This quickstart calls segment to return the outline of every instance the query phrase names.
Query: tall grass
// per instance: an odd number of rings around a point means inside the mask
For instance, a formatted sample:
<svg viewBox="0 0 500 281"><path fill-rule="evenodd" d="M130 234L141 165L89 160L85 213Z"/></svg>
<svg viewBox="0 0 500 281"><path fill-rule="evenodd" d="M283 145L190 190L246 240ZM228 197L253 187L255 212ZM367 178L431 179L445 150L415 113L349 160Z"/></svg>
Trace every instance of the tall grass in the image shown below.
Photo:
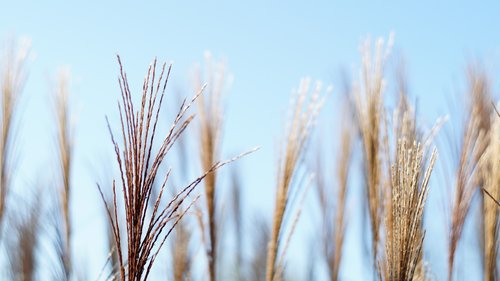
<svg viewBox="0 0 500 281"><path fill-rule="evenodd" d="M366 197L368 207L372 238L372 257L373 269L377 268L378 252L381 245L381 228L383 223L385 200L386 195L384 189L387 174L384 171L384 163L387 151L387 133L384 105L384 94L386 83L383 75L388 55L392 47L392 34L385 48L382 38L377 40L374 54L372 54L371 45L369 40L366 41L361 50L362 60L362 66L360 72L361 77L359 83L355 85L354 89L356 114L362 142Z"/></svg>
<svg viewBox="0 0 500 281"><path fill-rule="evenodd" d="M414 280L416 270L421 262L423 243L425 232L422 225L423 217L423 212L428 192L428 186L430 175L436 159L436 151L432 152L429 163L424 174L421 169L426 165L425 160L425 148L415 142L409 143L407 139L399 138L397 144L396 159L392 165L391 172L391 206L390 211L387 215L386 257L387 261L385 268L386 272L383 276L388 280Z"/></svg>
<svg viewBox="0 0 500 281"><path fill-rule="evenodd" d="M312 128L314 125L316 117L323 103L323 99L319 97L321 88L319 83L310 93L310 80L302 80L297 92L292 98L290 109L289 121L283 142L280 147L278 162L277 181L275 205L270 240L268 245L266 277L266 281L281 280L281 276L277 275L280 270L277 261L280 251L284 246L283 242L285 238L283 231L285 222L284 217L290 215L290 198L293 191L293 185L297 179L301 161L306 149Z"/></svg>
<svg viewBox="0 0 500 281"><path fill-rule="evenodd" d="M359 78L341 106L346 109L334 136L340 146L333 160L321 162L315 167L318 200L306 201L309 167L303 164L311 145L318 154L315 159L329 157L311 135L324 102L321 85L305 78L291 96L287 123L278 150L274 207L271 223L262 218L248 224L247 194L245 178L236 168L226 179L217 169L247 154L221 161L222 135L224 124L224 93L228 78L223 67L209 58L204 78L199 71L194 97L180 101L169 128L161 126L161 112L167 100L167 88L172 67L152 60L138 95L133 94L121 61L118 56L119 73L118 128L106 119L116 162L117 178L98 188L104 204L107 220L108 259L97 279L138 281L158 279L187 280L321 280L348 280L349 274L358 269L350 266L355 253L349 246L351 242L361 245L367 237L371 246L366 255L371 261L370 272L375 280L431 280L433 266L426 263L440 257L447 262L446 274L449 280L457 279L457 256L469 253L459 251L468 220L480 219L478 250L482 257L482 271L476 274L486 280L499 280L500 187L500 116L494 112L493 81L482 69L471 67L468 72L467 107L465 112L453 187L444 195L451 205L450 221L446 253L424 248L424 241L443 242L427 235L424 226L435 223L433 215L424 223L424 213L431 190L443 188L430 182L438 152L430 149L433 138L442 124L438 122L426 136L408 94L408 85L402 71L396 85L399 95L395 110L391 110L386 91L390 86L384 76L388 67L393 37L386 43L380 38L373 47L367 40L361 48L362 61ZM75 148L69 101L69 76L61 74L54 90L57 133L58 180L55 194L58 198L56 212L57 228L55 233L44 233L44 197L37 193L34 201L27 205L6 204L20 202L11 182L17 171L17 119L19 112L19 102L27 76L26 67L28 48L12 45L0 62L3 66L0 80L2 95L1 111L2 133L0 140L0 224L4 226L2 243L6 265L0 271L7 280L44 280L46 272L53 273L52 279L76 280L82 277L77 274L83 267L73 251L76 234L72 226L87 224L71 214L82 211L74 208L71 200L74 189L71 182ZM308 207L320 208L320 231L313 232L322 250L313 247L290 264L287 254L301 214ZM197 148L192 150L185 143L173 168L163 169L164 164L195 119L194 106L198 123L196 139ZM357 210L366 211L370 233L362 238L348 235ZM178 172L186 176L194 163L201 165L201 174L183 186L171 175ZM42 257L51 256L45 241L53 239L57 263L45 269ZM468 215L479 190L480 216L476 218ZM169 264L157 261L169 236ZM357 200L351 186L362 183L362 201ZM318 256L326 263L326 275L316 271ZM300 279L296 265L309 269L307 277ZM228 179L228 197L221 197L224 181ZM169 268L165 274L154 275L159 267ZM225 228L226 218L232 219L233 228ZM360 174L351 169L361 164ZM343 102L334 95L334 102ZM234 230L234 237L225 235ZM202 227L197 231L195 222Z"/></svg>
<svg viewBox="0 0 500 281"><path fill-rule="evenodd" d="M121 192L125 217L124 226L119 218L116 185L115 180L112 185L113 201L112 206L107 205L108 216L112 224L113 234L116 242L119 261L119 280L146 280L149 276L153 265L165 241L182 218L199 196L193 200L179 213L184 202L188 200L197 185L210 174L222 166L244 155L239 155L227 161L213 163L208 170L185 187L166 204L162 202L163 194L169 178L171 170L167 172L161 184L159 193L152 199L151 195L160 167L166 155L193 119L194 115L186 116L187 112L202 92L203 88L187 103L183 102L171 126L156 153L153 153L154 140L156 136L160 110L162 105L171 69L171 65L167 68L166 63L161 66L159 76L157 76L157 59L149 67L143 85L140 105L138 110L134 109L134 104L126 73L118 55L118 61L120 68L119 84L121 91L121 101L118 105L120 114L122 143L121 148L116 140L108 122L109 129L120 173L121 185ZM154 200L153 210L148 214L149 200ZM125 226L126 236L122 237L121 230ZM104 204L107 204L102 191L99 187ZM122 240L126 246L125 250L121 250Z"/></svg>
<svg viewBox="0 0 500 281"><path fill-rule="evenodd" d="M200 96L197 101L199 116L199 126L200 158L202 170L207 171L220 156L221 137L223 122L222 96L227 84L224 64L213 61L210 53L206 53L206 86L204 95ZM218 246L219 248L218 234L219 220L217 212L217 197L218 193L217 178L217 174L215 171L206 175L204 183L206 206L207 223L201 224L207 228L207 242L206 249L208 261L208 269L210 280L216 280L217 274ZM201 72L198 68L196 82L195 84L197 88L201 87L203 81Z"/></svg>
<svg viewBox="0 0 500 281"><path fill-rule="evenodd" d="M16 132L15 122L16 114L18 114L18 104L25 86L27 75L27 62L30 51L30 44L28 40L24 40L18 44L14 41L5 49L0 61L1 65L0 73L1 101L1 113L0 160L0 229L2 228L6 210L7 199L11 191L11 185L12 175L16 170L17 161L16 149L17 151L16 143L18 139Z"/></svg>
<svg viewBox="0 0 500 281"><path fill-rule="evenodd" d="M57 242L61 244L58 246L61 264L61 280L70 280L72 273L71 243L72 237L72 229L71 220L70 201L72 190L71 179L73 151L73 135L69 107L69 87L70 79L68 70L61 70L57 80L57 87L54 92L55 100L55 109L57 113L58 136L57 141L59 153L60 175L59 199L61 220L61 225L58 224L59 238Z"/></svg>
<svg viewBox="0 0 500 281"><path fill-rule="evenodd" d="M465 222L473 197L479 186L483 184L481 177L479 162L483 159L488 145L486 136L488 135L490 118L492 110L491 103L491 99L487 90L485 77L472 69L469 73L468 80L469 85L467 91L470 98L470 104L467 112L466 121L462 137L463 142L461 148L458 167L456 174L456 178L451 216L451 223L449 235L448 256L448 279L453 280L456 252L461 238Z"/></svg>
<svg viewBox="0 0 500 281"><path fill-rule="evenodd" d="M484 276L484 280L497 280L500 278L498 264L498 253L500 245L500 205L496 199L500 197L500 119L496 114L492 114L491 129L488 135L489 143L481 169L481 177L483 180L483 208L482 212L483 216L483 240Z"/></svg>

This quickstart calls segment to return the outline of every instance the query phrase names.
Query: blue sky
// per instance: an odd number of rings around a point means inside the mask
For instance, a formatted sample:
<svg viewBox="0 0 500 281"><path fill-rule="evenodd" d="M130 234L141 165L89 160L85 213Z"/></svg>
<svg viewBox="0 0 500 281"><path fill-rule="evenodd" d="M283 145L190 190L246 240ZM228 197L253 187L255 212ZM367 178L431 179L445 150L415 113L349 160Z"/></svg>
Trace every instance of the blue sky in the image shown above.
<svg viewBox="0 0 500 281"><path fill-rule="evenodd" d="M395 33L394 59L404 57L408 68L410 91L417 101L424 124L431 124L435 118L448 113L447 100L459 97L454 94L461 88L467 61L479 59L494 74L498 73L500 59L499 4L492 1L479 4L459 1L422 1L411 3L396 1L322 1L162 1L141 3L129 1L5 1L0 6L0 40L4 42L13 36L31 38L34 57L23 101L24 111L21 133L23 137L21 167L18 175L21 182L36 183L40 177L50 179L43 167L48 163L53 163L54 131L49 94L52 80L60 66L70 68L74 79L72 101L76 122L76 163L73 181L76 187L74 204L81 222L75 231L75 246L83 253L88 252L93 239L83 239L98 236L92 229L102 212L95 185L95 169L102 162L110 148L103 115L115 113L118 94L116 53L120 53L132 85L138 90L149 63L156 55L161 61L174 62L170 90L186 92L190 96L189 76L193 63L203 62L203 53L209 49L216 58L224 58L235 80L226 104L227 108L223 155L228 156L257 145L262 149L240 163L251 207L270 211L274 190L275 143L280 135L291 89L297 86L301 77L308 76L334 86L334 92L329 98L325 112L334 115L339 88L339 74L342 68L349 69L359 64L358 46L368 36L373 38ZM443 261L436 261L439 277L443 266ZM359 278L346 272L347 281ZM269 194L264 199L255 194Z"/></svg>

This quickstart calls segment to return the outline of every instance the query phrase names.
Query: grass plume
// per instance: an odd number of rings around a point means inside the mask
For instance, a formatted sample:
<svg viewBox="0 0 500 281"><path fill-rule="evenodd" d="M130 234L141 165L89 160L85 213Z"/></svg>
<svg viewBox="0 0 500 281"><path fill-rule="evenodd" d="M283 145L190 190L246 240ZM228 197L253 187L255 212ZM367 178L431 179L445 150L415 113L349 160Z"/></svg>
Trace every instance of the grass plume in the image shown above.
<svg viewBox="0 0 500 281"><path fill-rule="evenodd" d="M293 180L297 177L297 173L309 139L312 127L313 127L318 113L324 101L319 96L322 86L318 83L314 89L309 94L310 80L304 78L301 82L297 93L292 97L290 109L290 113L284 140L280 148L279 152L275 206L273 221L270 239L268 246L266 273L266 280L271 281L277 279L276 272L278 271L277 264L277 259L279 251L282 246L283 230L285 224L284 219L290 208L290 203L291 189L294 183Z"/></svg>
<svg viewBox="0 0 500 281"><path fill-rule="evenodd" d="M378 251L380 244L380 234L383 221L385 192L384 189L384 167L383 165L386 141L384 136L385 132L385 122L384 99L383 95L385 86L385 81L383 75L386 61L392 47L392 34L385 49L383 39L378 39L376 43L374 56L373 60L370 41L366 41L361 50L362 58L362 64L359 84L354 87L356 113L362 142L363 152L364 171L366 183L366 198L368 203L369 219L372 236L372 260L374 268L377 268L377 263Z"/></svg>
<svg viewBox="0 0 500 281"><path fill-rule="evenodd" d="M421 145L414 142L409 144L405 138L398 140L396 158L391 169L391 206L387 221L386 254L387 263L385 267L386 273L383 275L389 280L414 280L414 276L417 268L421 262L424 235L425 235L422 224L423 212L428 192L428 185L432 169L437 155L435 150L431 153L430 161L424 173L422 173L422 167L426 165L424 156L425 150Z"/></svg>
<svg viewBox="0 0 500 281"><path fill-rule="evenodd" d="M112 183L113 202L112 206L107 206L108 213L117 245L122 245L122 238L126 247L125 251L118 247L119 267L119 280L135 281L146 280L149 276L153 265L159 252L170 234L198 197L186 206L182 214L178 212L183 204L189 197L197 186L206 176L222 166L241 157L246 154L239 155L227 161L215 163L200 176L187 185L166 204L162 204L163 193L170 175L171 169L167 172L161 183L159 192L153 199L151 195L160 167L165 157L173 145L193 119L193 115L186 116L187 112L202 92L203 88L188 102L184 100L170 128L166 133L157 152L153 154L153 146L157 131L157 125L171 68L163 64L157 77L157 59L150 65L142 87L141 103L139 109L135 109L126 73L118 55L118 61L120 68L119 84L121 91L121 100L118 104L120 114L122 145L118 144L108 121L108 126L120 173L123 208L125 215L125 226L119 219L116 182ZM154 201L153 211L148 215L148 207L150 199ZM104 203L106 204L102 190L98 188ZM125 227L125 238L120 232Z"/></svg>
<svg viewBox="0 0 500 281"><path fill-rule="evenodd" d="M222 63L213 62L210 53L206 53L207 78L207 84L204 95L200 96L197 102L199 115L198 116L199 123L200 157L202 170L207 171L219 157L220 151L223 115L221 100L227 81L224 64ZM205 195L207 212L207 223L203 224L207 227L207 242L206 249L208 261L209 280L213 281L217 278L218 242L218 235L217 198L217 174L215 171L206 175L204 183ZM200 88L202 79L200 71L198 69L197 74L196 88Z"/></svg>
<svg viewBox="0 0 500 281"><path fill-rule="evenodd" d="M57 87L54 93L55 99L55 107L57 114L58 136L58 146L60 174L61 179L60 183L59 194L60 213L62 218L62 225L58 226L58 230L63 232L58 236L62 239L59 254L61 255L60 259L65 276L64 280L70 280L72 271L71 246L72 228L71 224L70 201L72 190L71 180L73 149L73 142L74 144L69 107L69 85L70 79L69 72L61 70L57 80Z"/></svg>
<svg viewBox="0 0 500 281"><path fill-rule="evenodd" d="M485 153L485 157L481 168L483 183L483 234L484 280L497 280L500 278L497 260L498 260L498 250L500 246L500 203L494 198L500 198L500 119L496 114L492 114L491 130L488 135L489 141L488 147Z"/></svg>
<svg viewBox="0 0 500 281"><path fill-rule="evenodd" d="M474 194L482 182L479 163L483 157L487 146L487 136L490 125L488 123L491 115L491 111L489 95L487 91L485 76L473 70L469 72L468 81L469 83L468 94L470 98L470 105L462 138L463 142L461 147L454 191L454 198L452 204L450 234L449 232L448 259L448 279L452 281L455 262L455 254L460 240L467 215ZM484 113L485 109L490 113Z"/></svg>
<svg viewBox="0 0 500 281"><path fill-rule="evenodd" d="M0 230L3 223L6 209L7 196L10 194L12 173L16 170L16 164L15 145L17 141L16 136L16 131L14 119L18 108L19 98L21 97L27 78L27 62L30 50L30 41L24 40L18 46L15 42L11 42L0 59L0 64L1 110L0 163Z"/></svg>

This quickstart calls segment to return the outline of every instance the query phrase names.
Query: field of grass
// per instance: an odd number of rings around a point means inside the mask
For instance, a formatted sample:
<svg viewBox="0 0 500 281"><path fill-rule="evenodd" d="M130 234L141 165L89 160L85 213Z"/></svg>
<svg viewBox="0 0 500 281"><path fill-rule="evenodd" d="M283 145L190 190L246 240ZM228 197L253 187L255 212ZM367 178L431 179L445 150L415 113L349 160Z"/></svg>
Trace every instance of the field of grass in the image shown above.
<svg viewBox="0 0 500 281"><path fill-rule="evenodd" d="M88 205L104 207L101 215L108 224L99 231L109 247L98 276L89 276L73 249L76 221L72 181L74 163L75 134L78 130L70 104L72 79L68 72L61 71L52 90L54 119L57 129L55 140L57 164L42 172L57 174L57 183L42 198L38 191L13 194L13 181L19 167L18 158L23 152L18 132L24 113L20 103L25 85L29 83L29 46L14 41L7 45L0 60L1 71L0 204L0 241L5 258L0 268L0 277L9 280L210 280L286 280L343 280L341 271L360 270L367 272L375 280L437 280L429 262L437 258L446 260L447 280L461 280L460 275L466 265L459 259L473 251L480 257L481 269L476 280L499 280L500 208L500 116L495 107L494 78L481 64L472 62L463 76L466 87L462 89L464 101L461 121L448 118L448 112L429 126L423 124L420 112L410 96L404 68L394 71L389 63L394 37L363 41L360 49L361 63L346 85L344 93L308 78L301 79L291 94L289 107L276 148L274 191L256 196L274 199L273 214L258 217L251 225L244 225L243 221L250 221L244 194L253 191L242 180L238 162L261 152L258 144L223 158L226 102L231 80L225 65L207 54L206 59L196 70L192 93L185 97L174 94L170 85L172 66L154 59L148 68L142 85L129 85L126 58L117 57L118 81L116 88L117 107L108 110L110 116L117 116L94 126L107 126L114 160L113 166L104 171L109 177L105 182L97 178L95 189L103 200ZM425 211L433 189L445 192L442 216L447 216L445 252L426 250L427 227L435 214ZM354 237L365 254L358 267L343 265L345 257L351 250L345 242L355 208L362 214L363 233ZM325 124L323 112L332 101L342 105L333 124ZM465 229L472 231L478 247L461 251ZM306 226L299 221L310 218L313 213L315 226L313 238L298 234ZM292 259L290 250L295 244L312 245L299 259ZM336 130L331 133L335 145L316 131L327 125ZM444 170L441 181L435 178L439 166ZM355 195L361 204L348 204ZM306 279L297 276L298 271L308 273Z"/></svg>

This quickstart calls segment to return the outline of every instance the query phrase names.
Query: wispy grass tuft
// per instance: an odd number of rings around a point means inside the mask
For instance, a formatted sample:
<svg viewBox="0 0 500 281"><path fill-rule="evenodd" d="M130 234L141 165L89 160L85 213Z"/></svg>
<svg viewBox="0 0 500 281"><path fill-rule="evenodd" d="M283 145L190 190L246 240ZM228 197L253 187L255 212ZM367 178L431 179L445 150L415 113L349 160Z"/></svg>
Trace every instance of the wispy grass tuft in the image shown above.
<svg viewBox="0 0 500 281"><path fill-rule="evenodd" d="M58 136L57 140L59 155L59 168L60 174L59 191L59 207L61 218L61 225L58 226L59 235L61 242L59 254L61 255L58 259L62 262L61 266L65 280L70 280L72 273L71 243L72 231L70 207L70 200L72 191L71 178L73 155L73 130L71 122L69 106L69 92L70 74L68 70L61 70L58 77L56 88L54 92L55 108L57 115Z"/></svg>
<svg viewBox="0 0 500 281"><path fill-rule="evenodd" d="M500 119L494 112L491 116L491 129L487 137L489 140L488 147L485 152L484 159L481 166L481 177L483 180L483 234L484 280L497 280L500 278L498 264L498 253L500 245L500 204L497 200L500 196Z"/></svg>
<svg viewBox="0 0 500 281"><path fill-rule="evenodd" d="M207 171L218 160L220 156L221 137L223 124L223 119L222 96L226 89L227 81L224 64L213 61L211 54L206 52L206 87L203 95L199 97L197 101L198 109L200 153L201 166L203 171ZM202 224L206 227L208 244L206 248L208 263L209 280L214 281L217 277L217 271L218 249L219 245L218 238L219 226L217 210L217 196L218 192L217 183L217 174L215 171L206 175L204 183L206 204L207 211L206 216L207 223ZM198 68L195 84L196 88L201 88L202 84L202 74Z"/></svg>
<svg viewBox="0 0 500 281"><path fill-rule="evenodd" d="M412 145L404 138L398 140L396 158L391 169L391 206L390 211L387 215L386 257L387 263L385 267L386 272L383 276L388 280L414 280L415 272L421 262L423 243L425 233L422 224L424 208L428 192L428 185L432 169L434 165L437 154L435 150L431 153L430 161L424 173L422 171L426 164L425 162L424 149L414 141Z"/></svg>
<svg viewBox="0 0 500 281"><path fill-rule="evenodd" d="M277 280L280 277L275 274L282 269L278 268L277 259L280 249L284 246L283 241L284 235L283 231L285 222L284 220L285 216L289 216L290 202L291 195L294 191L293 189L302 158L306 150L309 138L317 116L323 104L324 99L320 98L321 86L319 82L314 89L310 92L310 79L304 79L301 82L298 90L291 100L290 113L285 135L283 142L280 146L278 164L276 197L274 214L270 240L268 245L266 277L267 281Z"/></svg>
<svg viewBox="0 0 500 281"><path fill-rule="evenodd" d="M21 97L27 78L27 61L30 51L30 43L27 39L19 43L19 45L12 41L5 50L0 59L0 64L1 110L0 163L0 230L5 216L7 198L10 192L12 175L16 168L16 149L15 145L18 139L17 137L14 119L18 111L19 98Z"/></svg>
<svg viewBox="0 0 500 281"><path fill-rule="evenodd" d="M121 91L121 100L118 104L120 114L122 145L118 144L109 124L108 125L120 173L121 185L121 192L125 217L124 225L119 218L117 192L115 180L112 185L113 201L112 206L107 206L108 216L112 224L113 234L117 245L122 245L122 238L127 250L117 249L119 260L119 279L133 281L146 280L149 276L153 265L165 241L182 218L199 196L190 203L179 213L183 204L193 192L196 186L209 174L226 164L235 160L244 155L239 155L227 161L214 163L200 176L185 187L166 204L162 204L163 193L170 175L171 169L167 172L161 184L159 193L153 198L151 197L154 185L160 167L165 157L173 145L193 119L193 115L186 116L187 112L202 92L203 88L187 103L183 102L170 128L163 139L157 152L153 154L153 146L157 131L157 125L171 68L163 64L157 77L157 59L150 65L142 87L141 101L139 109L135 109L126 73L118 55L118 62L120 66L119 84ZM152 211L148 213L149 200L154 200L154 206ZM122 237L121 230L125 227L126 236ZM106 205L102 191L99 187L103 201Z"/></svg>
<svg viewBox="0 0 500 281"><path fill-rule="evenodd" d="M471 69L468 76L468 94L470 98L470 102L462 137L462 144L460 153L455 185L453 203L452 201L451 223L449 235L448 256L448 279L452 281L455 262L455 254L460 240L467 215L474 195L478 188L482 183L480 168L479 164L484 157L485 151L488 145L486 137L488 133L490 125L489 124L492 111L487 85L487 81L481 73Z"/></svg>
<svg viewBox="0 0 500 281"><path fill-rule="evenodd" d="M369 221L371 229L372 239L372 257L373 269L377 268L378 251L381 243L381 228L383 224L384 210L386 193L384 187L386 176L384 170L384 160L387 150L386 122L385 118L384 101L385 80L383 75L387 59L392 47L393 38L392 33L384 49L384 39L378 39L375 48L375 53L372 55L372 48L369 40L361 47L362 63L360 74L360 81L354 87L356 113L362 142L366 192L369 214Z"/></svg>

